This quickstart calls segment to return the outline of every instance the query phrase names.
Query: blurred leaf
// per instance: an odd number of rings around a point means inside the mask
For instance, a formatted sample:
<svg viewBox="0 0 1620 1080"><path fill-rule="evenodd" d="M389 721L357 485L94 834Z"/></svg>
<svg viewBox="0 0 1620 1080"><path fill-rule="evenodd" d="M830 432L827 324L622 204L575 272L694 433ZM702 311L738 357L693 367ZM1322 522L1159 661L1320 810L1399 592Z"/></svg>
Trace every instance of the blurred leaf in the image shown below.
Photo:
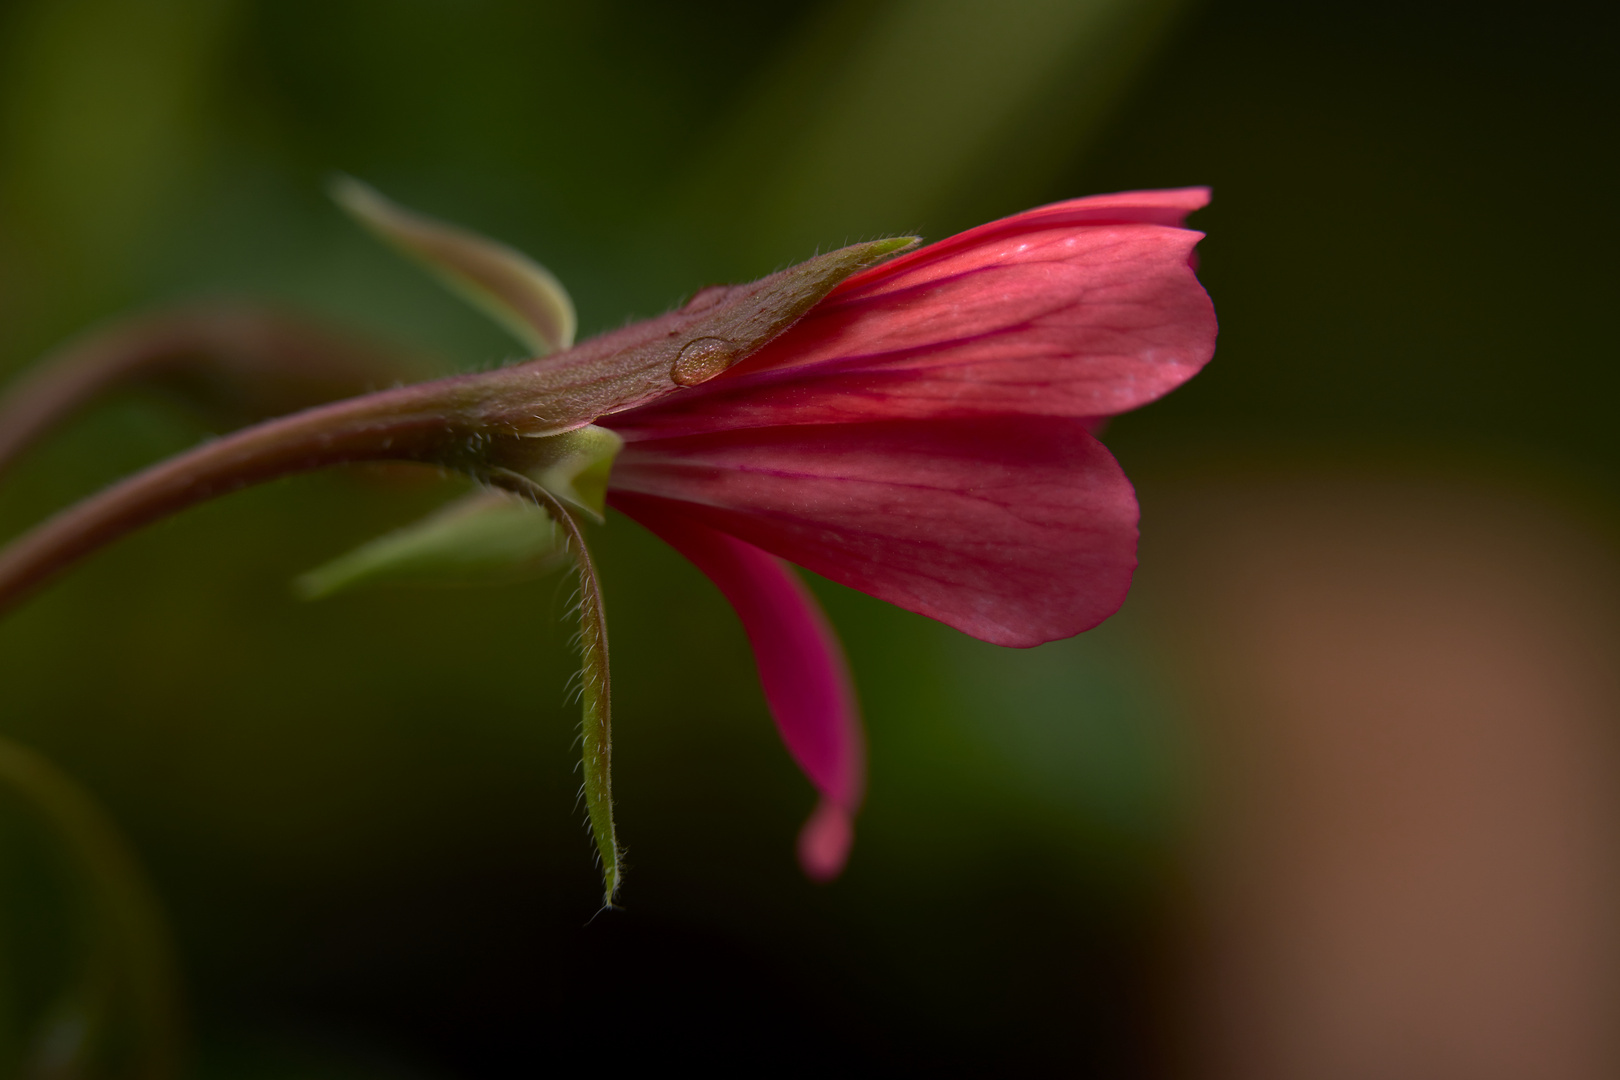
<svg viewBox="0 0 1620 1080"><path fill-rule="evenodd" d="M425 265L469 301L492 316L538 356L571 347L578 326L574 306L564 287L549 271L519 251L465 229L439 222L405 209L358 180L340 176L331 183L331 196L347 211L382 238Z"/></svg>
<svg viewBox="0 0 1620 1080"><path fill-rule="evenodd" d="M506 583L528 579L555 570L567 557L564 537L549 514L533 503L505 492L482 492L459 499L419 522L397 529L297 578L296 589L307 599L320 599L361 585L449 585Z"/></svg>

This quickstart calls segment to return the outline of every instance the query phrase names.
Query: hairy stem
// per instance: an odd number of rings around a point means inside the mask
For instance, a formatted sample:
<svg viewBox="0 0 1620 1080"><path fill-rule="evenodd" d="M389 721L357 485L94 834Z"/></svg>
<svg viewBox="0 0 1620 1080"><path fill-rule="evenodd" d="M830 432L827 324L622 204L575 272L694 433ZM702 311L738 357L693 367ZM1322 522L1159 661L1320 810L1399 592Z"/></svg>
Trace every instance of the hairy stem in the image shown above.
<svg viewBox="0 0 1620 1080"><path fill-rule="evenodd" d="M262 306L238 303L216 303L155 313L125 321L79 338L38 362L0 398L0 474L32 444L96 398L125 385L154 382L171 386L190 402L230 425L284 414L426 376L426 365L413 358L293 315Z"/></svg>
<svg viewBox="0 0 1620 1080"><path fill-rule="evenodd" d="M477 414L475 380L459 377L332 404L252 427L207 443L136 474L62 512L0 552L0 613L74 562L139 527L221 494L288 475L343 463L382 460L428 461L477 473L477 457L492 439Z"/></svg>

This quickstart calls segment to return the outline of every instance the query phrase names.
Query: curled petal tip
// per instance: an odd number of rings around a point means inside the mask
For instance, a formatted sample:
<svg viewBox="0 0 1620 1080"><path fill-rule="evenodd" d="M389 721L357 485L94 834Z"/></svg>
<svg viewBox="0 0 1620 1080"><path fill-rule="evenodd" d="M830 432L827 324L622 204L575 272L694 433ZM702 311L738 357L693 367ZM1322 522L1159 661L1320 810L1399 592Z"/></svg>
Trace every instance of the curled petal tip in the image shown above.
<svg viewBox="0 0 1620 1080"><path fill-rule="evenodd" d="M797 851L801 867L807 876L816 882L830 882L840 875L845 865L853 843L853 822L850 813L841 806L822 799L799 833Z"/></svg>

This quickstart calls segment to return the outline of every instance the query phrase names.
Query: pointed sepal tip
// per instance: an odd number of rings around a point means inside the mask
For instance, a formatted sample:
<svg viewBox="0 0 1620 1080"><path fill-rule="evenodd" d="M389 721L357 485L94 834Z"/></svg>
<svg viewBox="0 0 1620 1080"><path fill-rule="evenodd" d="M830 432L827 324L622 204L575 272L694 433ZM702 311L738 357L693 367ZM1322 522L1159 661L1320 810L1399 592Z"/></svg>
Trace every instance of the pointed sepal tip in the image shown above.
<svg viewBox="0 0 1620 1080"><path fill-rule="evenodd" d="M401 206L358 179L339 174L329 181L329 192L334 201L373 233L429 269L455 291L496 320L536 355L566 350L573 344L578 320L570 296L557 278L539 263L516 249L467 229L430 218Z"/></svg>

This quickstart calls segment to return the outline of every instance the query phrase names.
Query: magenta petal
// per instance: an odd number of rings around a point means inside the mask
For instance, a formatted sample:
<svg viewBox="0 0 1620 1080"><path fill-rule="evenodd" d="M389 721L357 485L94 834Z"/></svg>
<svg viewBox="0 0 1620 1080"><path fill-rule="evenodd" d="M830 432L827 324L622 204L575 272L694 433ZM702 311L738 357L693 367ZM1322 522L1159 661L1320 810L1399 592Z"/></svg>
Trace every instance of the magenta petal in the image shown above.
<svg viewBox="0 0 1620 1080"><path fill-rule="evenodd" d="M856 701L840 644L816 601L792 568L758 548L710 528L667 503L630 498L614 504L671 545L710 578L732 604L742 622L754 654L765 696L789 751L820 792L847 817L858 807L864 790L864 744ZM830 853L832 840L823 838L815 850Z"/></svg>
<svg viewBox="0 0 1620 1080"><path fill-rule="evenodd" d="M825 800L820 803L802 828L798 838L797 852L801 866L807 876L818 882L831 881L842 872L853 843L853 822L849 813L837 804Z"/></svg>
<svg viewBox="0 0 1620 1080"><path fill-rule="evenodd" d="M1109 452L1086 431L1087 421L1044 416L961 420L913 421L751 430L629 443L615 465L610 502L641 520L660 511L690 517L839 582L998 644L1026 647L1073 635L1100 623L1123 603L1135 565L1137 507L1133 490Z"/></svg>
<svg viewBox="0 0 1620 1080"><path fill-rule="evenodd" d="M969 229L848 278L832 295L866 289L874 282L889 279L914 269L918 263L929 263L1009 234L1034 232L1039 230L1138 224L1183 228L1187 214L1209 205L1211 193L1209 187L1199 186L1190 188L1147 190L1088 196L1037 207Z"/></svg>
<svg viewBox="0 0 1620 1080"><path fill-rule="evenodd" d="M1194 375L1213 355L1216 327L1213 306L1188 263L1199 232L1156 224L1043 225L1039 228L983 232L973 243L957 237L854 278L759 353L701 388L602 421L632 440L749 427L1020 414L1093 417L1117 414L1159 397Z"/></svg>

